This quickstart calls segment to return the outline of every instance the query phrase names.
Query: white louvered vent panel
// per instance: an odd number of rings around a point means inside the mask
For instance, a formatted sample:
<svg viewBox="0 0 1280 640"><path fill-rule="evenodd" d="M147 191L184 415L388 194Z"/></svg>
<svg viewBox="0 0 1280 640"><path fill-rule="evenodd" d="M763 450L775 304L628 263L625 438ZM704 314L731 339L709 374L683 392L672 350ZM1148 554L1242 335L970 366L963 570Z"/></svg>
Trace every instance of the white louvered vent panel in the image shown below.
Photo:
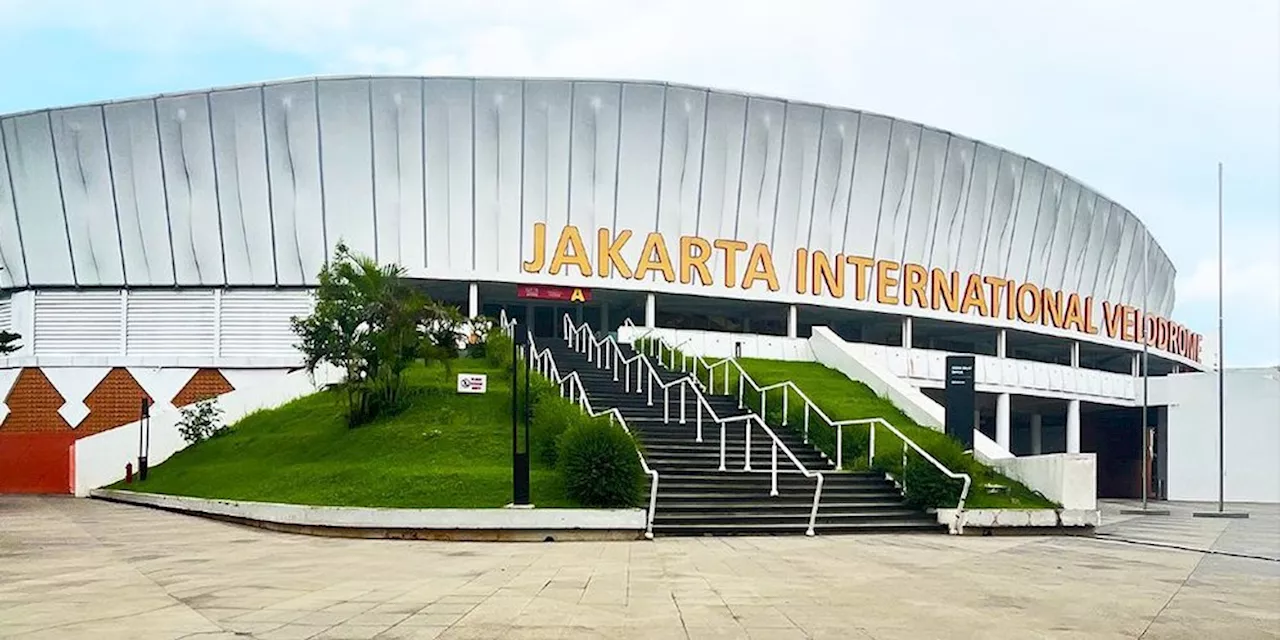
<svg viewBox="0 0 1280 640"><path fill-rule="evenodd" d="M53 356L115 355L121 353L121 331L123 319L121 296L118 291L98 291L60 292L37 292L34 301L34 337L32 341L36 356Z"/></svg>
<svg viewBox="0 0 1280 640"><path fill-rule="evenodd" d="M0 331L5 331L10 330L12 323L12 305L11 298L6 297L4 298L0 298Z"/></svg>
<svg viewBox="0 0 1280 640"><path fill-rule="evenodd" d="M127 353L131 356L213 356L215 343L215 304L213 291L188 290L184 291L131 291L127 298Z"/></svg>
<svg viewBox="0 0 1280 640"><path fill-rule="evenodd" d="M304 316L311 312L313 304L309 292L303 291L226 291L222 300L221 357L279 357L300 358L301 354L294 348L297 338L291 328L291 317Z"/></svg>

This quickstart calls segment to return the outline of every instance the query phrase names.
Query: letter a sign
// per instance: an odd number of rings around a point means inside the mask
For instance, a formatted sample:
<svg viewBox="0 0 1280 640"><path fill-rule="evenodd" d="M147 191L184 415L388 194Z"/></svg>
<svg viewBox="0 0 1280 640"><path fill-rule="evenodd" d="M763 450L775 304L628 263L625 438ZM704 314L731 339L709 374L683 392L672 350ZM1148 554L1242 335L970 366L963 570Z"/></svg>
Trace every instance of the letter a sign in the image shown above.
<svg viewBox="0 0 1280 640"><path fill-rule="evenodd" d="M586 296L581 288L574 288L571 294L570 299L571 302L584 302L587 300Z"/></svg>

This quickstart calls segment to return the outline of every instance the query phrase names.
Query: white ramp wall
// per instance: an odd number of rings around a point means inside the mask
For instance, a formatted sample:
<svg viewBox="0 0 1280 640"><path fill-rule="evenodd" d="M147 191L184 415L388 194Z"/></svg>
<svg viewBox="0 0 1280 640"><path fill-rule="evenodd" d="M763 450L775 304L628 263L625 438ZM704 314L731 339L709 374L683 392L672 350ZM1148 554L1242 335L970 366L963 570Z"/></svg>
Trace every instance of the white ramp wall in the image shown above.
<svg viewBox="0 0 1280 640"><path fill-rule="evenodd" d="M135 422L77 440L74 446L74 489L77 496L87 496L91 490L123 480L126 464L137 464L140 422ZM271 376L266 372L254 372L258 383L241 387L219 397L218 402L226 424L231 424L260 409L273 408L310 394L339 379L339 371L329 368L317 370L314 380L304 369L288 373L280 371ZM156 411L151 417L150 432L149 466L153 467L187 446L178 431L178 423L181 419L181 411L171 408Z"/></svg>
<svg viewBox="0 0 1280 640"><path fill-rule="evenodd" d="M618 341L625 344L648 336L660 338L669 344L677 346L682 352L715 359L735 356L738 345L742 345L740 357L790 361L814 361L808 340L778 336L678 329L623 326L618 329Z"/></svg>
<svg viewBox="0 0 1280 640"><path fill-rule="evenodd" d="M1007 476L1037 490L1047 498L1062 505L1065 510L1096 510L1096 455L1092 453L1054 454L1014 457L994 461L993 466Z"/></svg>
<svg viewBox="0 0 1280 640"><path fill-rule="evenodd" d="M1225 434L1223 488L1225 501L1280 503L1280 367L1246 369L1227 369L1225 379ZM1171 375L1150 380L1151 405L1168 405L1167 428L1167 475L1169 500L1218 501L1218 473L1219 430L1218 425L1218 380L1216 372Z"/></svg>

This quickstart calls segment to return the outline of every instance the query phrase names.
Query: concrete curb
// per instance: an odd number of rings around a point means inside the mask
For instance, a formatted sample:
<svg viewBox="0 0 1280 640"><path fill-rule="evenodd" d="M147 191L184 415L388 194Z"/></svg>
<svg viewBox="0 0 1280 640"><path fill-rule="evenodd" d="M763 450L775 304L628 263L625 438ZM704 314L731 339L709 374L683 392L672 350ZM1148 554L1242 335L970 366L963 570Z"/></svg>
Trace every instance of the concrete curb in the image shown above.
<svg viewBox="0 0 1280 640"><path fill-rule="evenodd" d="M1058 533L1077 535L1091 535L1094 529L1101 524L1100 512L1096 510L1056 509L966 509L963 514L963 525L966 534L990 535L995 533L1006 534L1015 534L1019 533L1036 535ZM956 523L956 509L937 509L938 523L950 525Z"/></svg>
<svg viewBox="0 0 1280 640"><path fill-rule="evenodd" d="M639 509L420 509L316 506L200 498L104 489L90 491L90 497L205 517L273 530L295 533L338 537L491 541L605 540L643 539L646 523L646 511Z"/></svg>

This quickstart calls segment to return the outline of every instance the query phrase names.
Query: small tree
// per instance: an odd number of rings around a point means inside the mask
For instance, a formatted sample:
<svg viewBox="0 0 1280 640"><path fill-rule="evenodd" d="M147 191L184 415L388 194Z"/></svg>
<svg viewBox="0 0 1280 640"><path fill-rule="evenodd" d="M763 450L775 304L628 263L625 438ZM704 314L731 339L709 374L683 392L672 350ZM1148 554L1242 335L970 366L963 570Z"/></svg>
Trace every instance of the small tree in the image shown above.
<svg viewBox="0 0 1280 640"><path fill-rule="evenodd" d="M424 362L439 361L444 365L446 377L452 377L452 362L458 358L463 340L462 329L466 319L457 307L442 302L430 302L425 306L425 310L419 324L420 353Z"/></svg>
<svg viewBox="0 0 1280 640"><path fill-rule="evenodd" d="M19 350L22 346L18 342L22 337L18 334L7 331L0 331L0 356L11 354Z"/></svg>
<svg viewBox="0 0 1280 640"><path fill-rule="evenodd" d="M221 422L222 411L215 396L200 401L192 405L181 408L181 419L178 424L180 434L188 444L194 444L226 432L229 428Z"/></svg>
<svg viewBox="0 0 1280 640"><path fill-rule="evenodd" d="M403 281L404 270L396 265L381 266L370 258L353 253L340 242L331 261L321 270L314 295L316 303L311 316L292 319L293 329L300 339L297 346L306 356L305 366L312 374L321 363L328 363L344 371L343 387L346 393L348 425L355 426L402 408L402 374L418 353L419 343L417 331L427 299Z"/></svg>

